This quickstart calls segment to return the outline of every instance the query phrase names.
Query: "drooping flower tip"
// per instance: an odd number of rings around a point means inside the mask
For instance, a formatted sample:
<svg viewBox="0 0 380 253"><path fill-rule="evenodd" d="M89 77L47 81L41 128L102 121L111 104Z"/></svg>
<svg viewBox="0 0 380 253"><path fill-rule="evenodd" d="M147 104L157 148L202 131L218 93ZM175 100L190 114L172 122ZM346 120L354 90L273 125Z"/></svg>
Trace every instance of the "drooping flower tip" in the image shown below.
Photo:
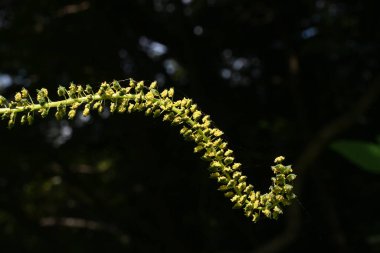
<svg viewBox="0 0 380 253"><path fill-rule="evenodd" d="M275 158L274 163L278 164L283 162L285 159L285 157L284 156L280 156Z"/></svg>

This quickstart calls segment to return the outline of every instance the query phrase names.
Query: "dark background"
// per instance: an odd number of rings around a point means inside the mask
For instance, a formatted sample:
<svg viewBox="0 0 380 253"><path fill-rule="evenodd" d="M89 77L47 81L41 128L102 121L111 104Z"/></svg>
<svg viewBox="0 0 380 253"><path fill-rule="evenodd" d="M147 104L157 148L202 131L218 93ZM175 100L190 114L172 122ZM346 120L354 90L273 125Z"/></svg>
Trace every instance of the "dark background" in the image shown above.
<svg viewBox="0 0 380 253"><path fill-rule="evenodd" d="M9 97L24 86L32 90L46 86L53 94L59 84L68 86L70 82L98 85L103 81L119 80L131 77L138 80L158 80L160 88L175 87L178 99L184 96L193 98L224 132L251 183L265 192L270 183L270 166L277 155L285 155L298 175L296 190L299 197L278 221L263 220L256 225L245 218L241 210L232 210L230 201L216 190L216 183L208 179L207 164L192 153L193 146L180 138L177 128L139 114L127 115L92 114L90 120L79 117L72 121L55 121L53 114L45 119L37 119L32 127L18 126L11 130L6 129L7 122L0 122L0 252L226 252L380 252L379 175L367 172L354 165L329 148L331 142L342 139L356 139L374 142L379 134L380 38L380 17L374 1L343 1L193 0L63 1L41 0L1 0L0 5L0 94Z"/></svg>

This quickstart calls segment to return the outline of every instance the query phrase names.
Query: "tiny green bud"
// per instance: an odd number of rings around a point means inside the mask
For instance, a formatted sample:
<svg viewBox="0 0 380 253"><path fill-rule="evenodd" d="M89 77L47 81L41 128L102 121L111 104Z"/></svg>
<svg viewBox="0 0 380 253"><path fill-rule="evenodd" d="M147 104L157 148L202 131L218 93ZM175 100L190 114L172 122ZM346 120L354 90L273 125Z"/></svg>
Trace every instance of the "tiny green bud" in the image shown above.
<svg viewBox="0 0 380 253"><path fill-rule="evenodd" d="M0 95L0 106L4 104L6 102L6 98Z"/></svg>
<svg viewBox="0 0 380 253"><path fill-rule="evenodd" d="M26 124L27 122L27 117L28 116L24 115L22 116L20 121L22 125Z"/></svg>
<svg viewBox="0 0 380 253"><path fill-rule="evenodd" d="M221 175L217 172L214 172L210 174L210 178L211 178L215 179L219 177Z"/></svg>
<svg viewBox="0 0 380 253"><path fill-rule="evenodd" d="M227 182L227 187L231 188L235 186L236 185L236 181L232 179L233 180L229 180L228 184Z"/></svg>
<svg viewBox="0 0 380 253"><path fill-rule="evenodd" d="M229 189L229 187L225 185L220 185L222 186L219 186L218 190L221 191L225 191Z"/></svg>
<svg viewBox="0 0 380 253"><path fill-rule="evenodd" d="M153 117L156 118L160 116L161 110L160 109L156 109L153 114Z"/></svg>
<svg viewBox="0 0 380 253"><path fill-rule="evenodd" d="M292 191L293 187L292 185L286 184L285 184L283 188L286 193L290 193Z"/></svg>
<svg viewBox="0 0 380 253"><path fill-rule="evenodd" d="M230 198L235 194L231 191L228 192L224 193L225 197Z"/></svg>
<svg viewBox="0 0 380 253"><path fill-rule="evenodd" d="M287 181L290 182L294 181L295 180L297 176L294 174L289 174L286 178Z"/></svg>
<svg viewBox="0 0 380 253"><path fill-rule="evenodd" d="M91 86L87 84L85 90L87 93L92 94L93 92L93 90Z"/></svg>
<svg viewBox="0 0 380 253"><path fill-rule="evenodd" d="M233 164L234 158L232 157L228 157L224 159L224 163L227 165L231 164L232 162Z"/></svg>
<svg viewBox="0 0 380 253"><path fill-rule="evenodd" d="M121 87L118 81L114 80L112 83L113 90L114 89L117 91L121 89Z"/></svg>
<svg viewBox="0 0 380 253"><path fill-rule="evenodd" d="M60 96L60 97L65 95L66 91L65 87L61 86L59 86L57 92L58 96Z"/></svg>
<svg viewBox="0 0 380 253"><path fill-rule="evenodd" d="M33 115L29 114L28 113L27 120L29 125L31 125L32 124L34 119Z"/></svg>

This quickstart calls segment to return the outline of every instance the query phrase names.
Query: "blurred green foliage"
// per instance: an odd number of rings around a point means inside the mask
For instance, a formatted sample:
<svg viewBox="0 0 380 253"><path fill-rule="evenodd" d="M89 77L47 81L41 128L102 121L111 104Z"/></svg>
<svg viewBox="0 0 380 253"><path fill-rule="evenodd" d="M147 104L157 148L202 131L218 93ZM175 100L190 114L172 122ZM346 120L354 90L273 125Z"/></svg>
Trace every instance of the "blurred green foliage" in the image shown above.
<svg viewBox="0 0 380 253"><path fill-rule="evenodd" d="M339 140L341 141L336 141L331 144L331 148L338 153L358 166L362 169L372 173L380 174L380 144L373 143L369 142L354 140Z"/></svg>

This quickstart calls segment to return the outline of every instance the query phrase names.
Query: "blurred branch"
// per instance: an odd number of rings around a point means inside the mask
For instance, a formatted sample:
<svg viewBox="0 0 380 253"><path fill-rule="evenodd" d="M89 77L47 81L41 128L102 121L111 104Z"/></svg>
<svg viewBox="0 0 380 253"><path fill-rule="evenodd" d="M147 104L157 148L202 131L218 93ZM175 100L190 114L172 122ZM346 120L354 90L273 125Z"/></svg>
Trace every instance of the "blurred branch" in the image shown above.
<svg viewBox="0 0 380 253"><path fill-rule="evenodd" d="M128 244L130 240L129 236L124 233L114 225L96 221L84 219L83 218L65 217L57 218L59 217L45 217L40 219L40 225L43 227L51 227L60 226L70 228L74 228L85 229L95 231L104 231L111 234L116 236L122 244Z"/></svg>
<svg viewBox="0 0 380 253"><path fill-rule="evenodd" d="M75 14L79 12L85 11L90 8L90 2L86 1L84 1L77 4L70 4L65 6L57 11L56 15L57 17L61 17L72 14Z"/></svg>
<svg viewBox="0 0 380 253"><path fill-rule="evenodd" d="M300 196L301 190L303 187L305 173L316 160L328 143L337 135L355 124L359 117L366 113L379 96L380 94L380 76L379 76L373 80L373 81L367 90L357 101L348 112L342 115L323 127L321 129L309 143L296 161L295 166L298 177L296 184L296 189L297 196ZM293 243L298 236L301 228L300 205L293 204L288 208L286 229L285 227L284 231L270 241L261 246L255 250L255 253L269 253L278 252Z"/></svg>

